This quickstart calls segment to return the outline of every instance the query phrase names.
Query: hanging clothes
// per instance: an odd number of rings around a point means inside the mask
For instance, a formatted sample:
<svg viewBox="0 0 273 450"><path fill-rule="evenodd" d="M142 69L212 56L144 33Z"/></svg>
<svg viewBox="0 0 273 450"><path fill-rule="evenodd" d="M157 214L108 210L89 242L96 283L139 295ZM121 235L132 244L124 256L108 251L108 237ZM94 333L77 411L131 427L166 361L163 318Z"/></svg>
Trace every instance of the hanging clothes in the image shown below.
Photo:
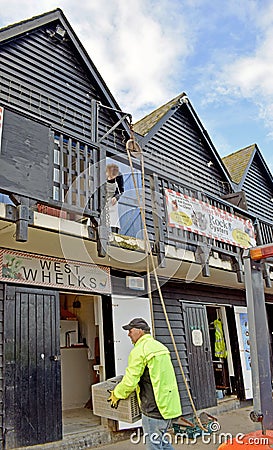
<svg viewBox="0 0 273 450"><path fill-rule="evenodd" d="M106 207L107 225L114 231L118 232L120 225L118 205L118 201L121 196L124 192L124 182L123 175L119 171L118 166L114 164L107 165L108 171L109 176L107 177L106 188ZM116 201L113 205L112 201L113 197Z"/></svg>
<svg viewBox="0 0 273 450"><path fill-rule="evenodd" d="M215 321L214 319L215 337L215 357L222 358L226 358L227 356L227 352L225 343L223 330L222 323L220 319L216 319Z"/></svg>
<svg viewBox="0 0 273 450"><path fill-rule="evenodd" d="M109 219L110 223L108 224L111 228L115 228L119 229L120 227L119 215L118 208L118 202L116 202L113 206L112 202L112 198L114 198L117 187L117 184L115 179L113 180L107 180L106 188L106 205L107 217L109 214Z"/></svg>

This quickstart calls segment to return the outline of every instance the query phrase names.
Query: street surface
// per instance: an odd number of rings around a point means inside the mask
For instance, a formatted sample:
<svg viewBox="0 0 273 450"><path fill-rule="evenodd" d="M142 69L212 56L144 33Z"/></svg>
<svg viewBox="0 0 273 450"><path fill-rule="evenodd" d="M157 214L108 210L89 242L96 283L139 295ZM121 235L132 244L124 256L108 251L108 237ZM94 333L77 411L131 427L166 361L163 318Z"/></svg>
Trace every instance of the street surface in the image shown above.
<svg viewBox="0 0 273 450"><path fill-rule="evenodd" d="M252 432L261 428L259 424L253 423L249 418L249 413L253 410L252 406L238 409L223 413L217 417L219 423L221 427L219 431L213 434L202 437L198 437L195 441L187 440L186 438L181 442L177 436L178 442L175 444L175 437L170 434L173 446L176 450L181 449L186 450L186 448L196 450L217 449L221 443L225 442L225 437L229 443L230 435L237 436L238 442L242 439L242 435ZM99 449L104 450L145 450L145 445L143 442L141 437L134 435L131 443L130 439L112 444L109 444L105 446L100 446ZM253 444L253 448L255 448L255 444Z"/></svg>

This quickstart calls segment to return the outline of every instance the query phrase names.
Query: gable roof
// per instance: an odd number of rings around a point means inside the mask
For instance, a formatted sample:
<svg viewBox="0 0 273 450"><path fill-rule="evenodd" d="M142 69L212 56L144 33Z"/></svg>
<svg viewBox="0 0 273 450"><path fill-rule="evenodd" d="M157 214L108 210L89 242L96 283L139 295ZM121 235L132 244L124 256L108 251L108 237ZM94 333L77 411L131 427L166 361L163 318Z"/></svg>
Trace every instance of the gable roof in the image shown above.
<svg viewBox="0 0 273 450"><path fill-rule="evenodd" d="M234 183L239 184L241 181L246 171L249 167L252 161L254 155L255 149L255 144L248 146L222 158L222 159L230 175L231 179Z"/></svg>
<svg viewBox="0 0 273 450"><path fill-rule="evenodd" d="M255 156L256 155L262 163L263 169L266 173L272 184L273 182L272 175L258 147L256 144L251 144L253 145L248 146L222 158L222 160L226 167L233 182L237 185L239 190L240 190L245 180L252 163Z"/></svg>
<svg viewBox="0 0 273 450"><path fill-rule="evenodd" d="M137 133L142 137L141 142L142 147L144 147L171 116L180 108L186 108L209 148L210 152L220 168L225 178L231 187L232 189L232 184L227 170L222 160L213 144L207 131L202 124L189 99L186 93L183 92L165 104L156 109L134 124L133 129Z"/></svg>
<svg viewBox="0 0 273 450"><path fill-rule="evenodd" d="M165 104L161 106L144 117L134 124L134 131L143 136L147 135L147 134L160 120L167 112L179 103L179 100L187 96L185 95L187 94L183 93L176 96L176 97Z"/></svg>
<svg viewBox="0 0 273 450"><path fill-rule="evenodd" d="M55 9L55 10L41 14L14 24L12 24L0 29L0 45L10 40L32 31L43 26L59 21L62 25L75 48L79 56L87 70L94 79L109 105L114 109L114 111L119 119L123 115L121 109L110 91L90 57L71 26L63 12L60 8ZM128 128L124 122L125 127L129 134L129 126Z"/></svg>

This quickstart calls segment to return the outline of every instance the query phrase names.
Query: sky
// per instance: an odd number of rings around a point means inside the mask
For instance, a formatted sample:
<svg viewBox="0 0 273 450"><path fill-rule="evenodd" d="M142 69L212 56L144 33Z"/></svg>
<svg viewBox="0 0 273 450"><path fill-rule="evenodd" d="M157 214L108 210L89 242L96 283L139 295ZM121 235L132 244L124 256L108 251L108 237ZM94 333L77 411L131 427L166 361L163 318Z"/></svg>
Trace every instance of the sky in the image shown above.
<svg viewBox="0 0 273 450"><path fill-rule="evenodd" d="M181 0L88 0L84 1L66 0L0 0L0 27L5 26L57 8L61 8L122 110L132 114L134 122L184 91L187 95L220 156L224 156L252 144L257 144L269 168L273 172L273 0Z"/></svg>

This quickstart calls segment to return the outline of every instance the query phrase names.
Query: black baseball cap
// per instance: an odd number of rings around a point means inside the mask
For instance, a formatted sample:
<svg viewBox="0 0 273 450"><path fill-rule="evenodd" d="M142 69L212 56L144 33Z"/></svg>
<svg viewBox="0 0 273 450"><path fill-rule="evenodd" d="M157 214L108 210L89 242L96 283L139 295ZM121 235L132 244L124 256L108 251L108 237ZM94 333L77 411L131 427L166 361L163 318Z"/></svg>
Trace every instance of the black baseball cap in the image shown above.
<svg viewBox="0 0 273 450"><path fill-rule="evenodd" d="M141 329L144 331L150 332L150 328L147 322L142 318L134 318L126 325L125 325L121 327L125 330L129 330L133 328L140 329Z"/></svg>

